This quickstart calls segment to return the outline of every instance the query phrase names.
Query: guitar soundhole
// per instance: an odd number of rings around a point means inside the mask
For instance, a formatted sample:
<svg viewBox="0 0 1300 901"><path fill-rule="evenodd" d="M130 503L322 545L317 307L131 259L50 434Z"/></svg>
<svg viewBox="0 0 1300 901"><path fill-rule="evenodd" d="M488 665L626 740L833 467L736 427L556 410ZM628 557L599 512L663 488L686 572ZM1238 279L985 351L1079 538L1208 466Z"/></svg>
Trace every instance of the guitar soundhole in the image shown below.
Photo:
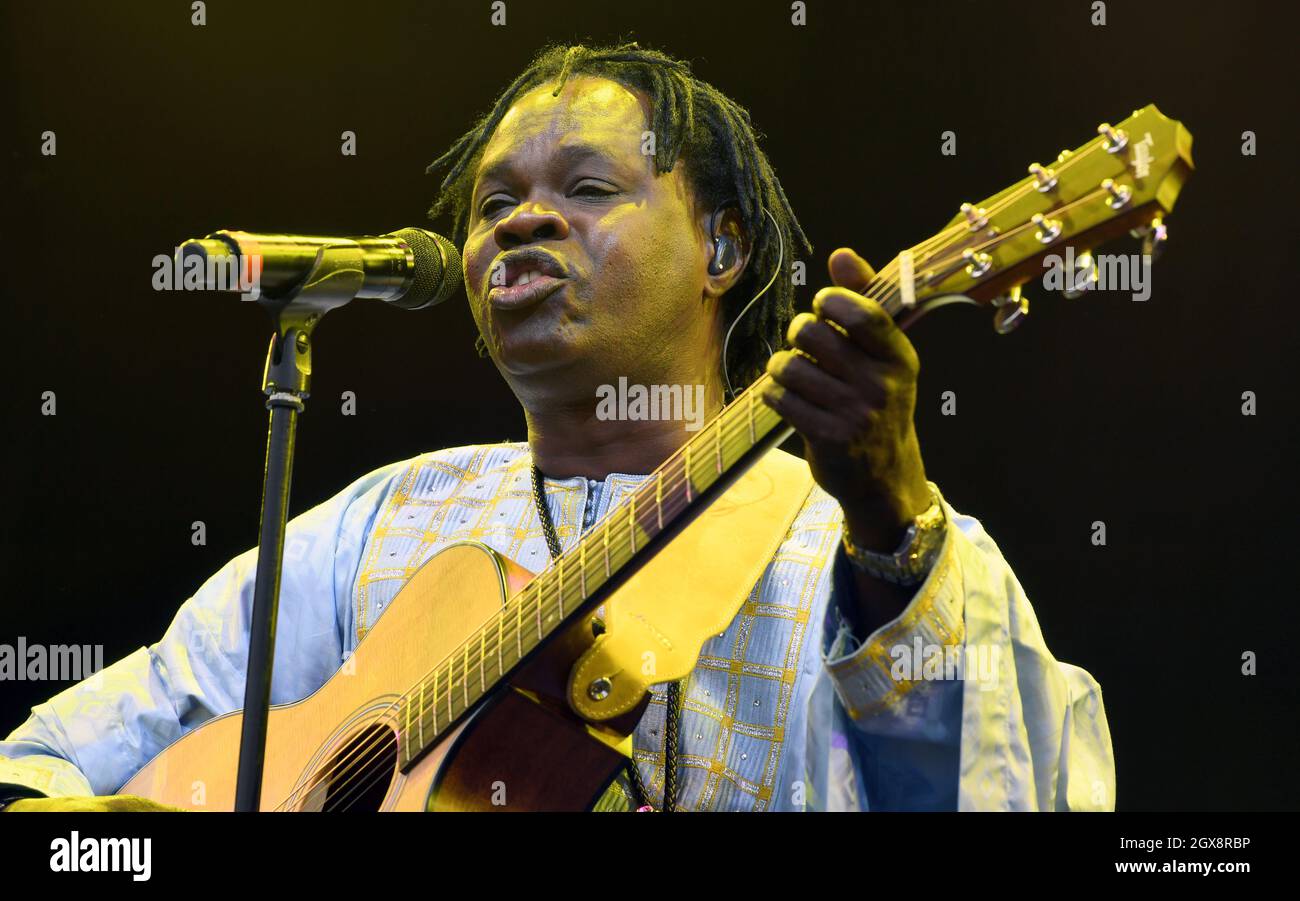
<svg viewBox="0 0 1300 901"><path fill-rule="evenodd" d="M318 774L304 809L332 812L356 811L373 812L380 810L396 770L398 748L395 734L384 725L371 725L355 735L332 756Z"/></svg>

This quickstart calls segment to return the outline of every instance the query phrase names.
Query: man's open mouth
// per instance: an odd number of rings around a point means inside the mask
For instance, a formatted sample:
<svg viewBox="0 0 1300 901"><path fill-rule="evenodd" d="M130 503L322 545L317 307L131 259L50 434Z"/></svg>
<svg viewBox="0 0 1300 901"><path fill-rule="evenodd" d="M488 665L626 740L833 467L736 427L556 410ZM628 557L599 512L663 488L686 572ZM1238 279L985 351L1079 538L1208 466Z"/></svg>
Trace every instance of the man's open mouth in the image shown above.
<svg viewBox="0 0 1300 901"><path fill-rule="evenodd" d="M504 283L492 286L487 297L489 305L499 310L511 310L522 309L541 302L561 287L567 278L562 265L547 253L534 250L515 254L498 263L498 267L503 267Z"/></svg>

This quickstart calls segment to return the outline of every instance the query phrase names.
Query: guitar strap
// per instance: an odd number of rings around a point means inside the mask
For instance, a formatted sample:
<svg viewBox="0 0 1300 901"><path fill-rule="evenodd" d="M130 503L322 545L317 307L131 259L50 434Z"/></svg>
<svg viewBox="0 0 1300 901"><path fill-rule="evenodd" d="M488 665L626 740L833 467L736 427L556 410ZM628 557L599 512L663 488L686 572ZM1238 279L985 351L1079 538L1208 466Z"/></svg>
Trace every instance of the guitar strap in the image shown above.
<svg viewBox="0 0 1300 901"><path fill-rule="evenodd" d="M679 680L692 672L704 642L726 630L762 576L815 484L805 460L773 448L605 601L605 631L577 661L570 675L568 694L571 707L588 721L606 721L636 707L651 685Z"/></svg>

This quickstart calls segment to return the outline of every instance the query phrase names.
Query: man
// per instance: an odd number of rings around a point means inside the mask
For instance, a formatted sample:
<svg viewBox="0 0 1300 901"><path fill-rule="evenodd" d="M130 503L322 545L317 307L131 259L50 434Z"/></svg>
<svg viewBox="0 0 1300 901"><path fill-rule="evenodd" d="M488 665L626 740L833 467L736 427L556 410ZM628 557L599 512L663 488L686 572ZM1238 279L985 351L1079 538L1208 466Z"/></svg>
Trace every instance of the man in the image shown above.
<svg viewBox="0 0 1300 901"><path fill-rule="evenodd" d="M1085 671L1051 658L1017 578L977 521L952 509L926 479L913 422L918 361L914 348L877 303L860 293L874 276L866 262L843 248L828 259L833 287L818 291L810 314L793 315L792 258L812 251L741 108L660 52L629 46L547 48L436 166L450 165L432 214L451 211L464 260L466 289L482 344L524 407L529 442L447 449L379 469L291 523L287 539L271 700L281 704L309 695L341 665L417 566L450 541L477 539L535 572L551 558L542 518L550 518L561 549L571 545L690 437L681 419L611 419L596 414L602 385L682 386L702 399L706 419L765 368L775 382L762 398L802 435L815 487L795 517L785 540L727 631L706 643L693 673L680 685L658 686L634 737L634 763L597 804L599 809L1110 809L1114 803L1113 761L1099 686ZM184 604L164 638L42 705L0 748L0 798L21 796L8 810L155 806L140 800L104 798L186 730L241 705L255 557L250 550L212 577ZM922 678L898 659L921 648L965 652L963 678ZM534 469L545 476L545 508L533 504Z"/></svg>

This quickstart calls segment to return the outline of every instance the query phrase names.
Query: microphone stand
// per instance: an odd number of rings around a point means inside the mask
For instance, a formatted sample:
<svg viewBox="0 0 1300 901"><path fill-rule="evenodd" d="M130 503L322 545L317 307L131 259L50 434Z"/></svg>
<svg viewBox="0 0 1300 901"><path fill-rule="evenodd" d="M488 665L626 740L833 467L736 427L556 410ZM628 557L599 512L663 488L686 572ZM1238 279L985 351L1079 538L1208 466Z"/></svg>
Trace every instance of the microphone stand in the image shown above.
<svg viewBox="0 0 1300 901"><path fill-rule="evenodd" d="M265 463L258 552L249 643L235 805L236 811L257 811L260 807L284 541L296 440L297 419L310 392L312 332L325 313L354 299L364 283L362 249L354 244L321 246L312 269L298 287L275 299L260 295L257 302L271 315L275 329L264 366L263 389L270 414Z"/></svg>

